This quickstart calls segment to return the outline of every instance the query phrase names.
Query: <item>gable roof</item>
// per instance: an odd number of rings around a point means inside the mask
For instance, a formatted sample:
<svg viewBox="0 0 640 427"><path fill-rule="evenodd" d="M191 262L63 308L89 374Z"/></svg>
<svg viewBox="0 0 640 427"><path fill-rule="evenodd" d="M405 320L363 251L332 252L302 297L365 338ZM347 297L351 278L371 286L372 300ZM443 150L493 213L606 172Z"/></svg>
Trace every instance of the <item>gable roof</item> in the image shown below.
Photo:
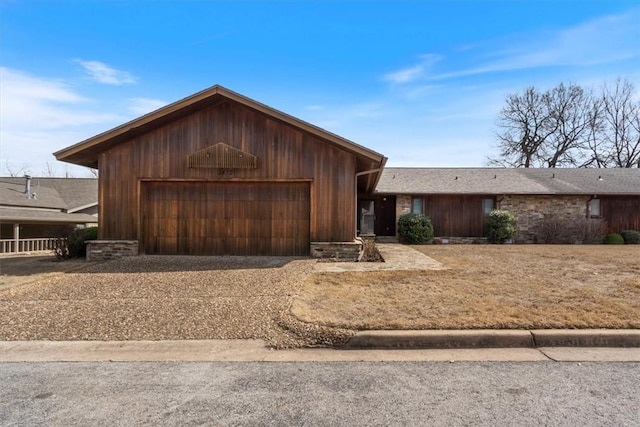
<svg viewBox="0 0 640 427"><path fill-rule="evenodd" d="M118 144L131 139L138 135L181 117L185 116L196 110L228 100L233 101L258 112L302 130L352 153L357 156L360 169L364 170L383 167L386 159L383 155L318 127L227 89L219 85L209 88L133 120L100 134L54 153L57 160L94 168L98 167L98 154Z"/></svg>
<svg viewBox="0 0 640 427"><path fill-rule="evenodd" d="M596 169L592 168L554 169L512 168L385 168L374 193L385 194L485 194L490 195L513 194L558 195L578 195L582 194L597 195L613 194L618 195L640 195L640 169Z"/></svg>
<svg viewBox="0 0 640 427"><path fill-rule="evenodd" d="M94 206L98 204L98 180L94 178L45 178L35 177L31 179L31 190L37 194L37 199L28 199L24 193L25 177L0 177L0 204L4 205L62 209L72 212Z"/></svg>

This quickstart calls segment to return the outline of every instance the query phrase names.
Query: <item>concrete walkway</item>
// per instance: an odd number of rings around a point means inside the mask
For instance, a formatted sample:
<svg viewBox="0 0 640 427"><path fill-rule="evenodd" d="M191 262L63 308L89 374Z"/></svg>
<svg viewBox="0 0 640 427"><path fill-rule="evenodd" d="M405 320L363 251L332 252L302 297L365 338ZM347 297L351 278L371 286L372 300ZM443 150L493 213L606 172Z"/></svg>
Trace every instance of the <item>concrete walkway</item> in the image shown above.
<svg viewBox="0 0 640 427"><path fill-rule="evenodd" d="M354 272L377 271L404 270L438 270L447 269L441 263L414 249L410 246L396 243L377 243L376 246L386 262L317 262L314 266L314 272L334 272L336 273L349 271Z"/></svg>

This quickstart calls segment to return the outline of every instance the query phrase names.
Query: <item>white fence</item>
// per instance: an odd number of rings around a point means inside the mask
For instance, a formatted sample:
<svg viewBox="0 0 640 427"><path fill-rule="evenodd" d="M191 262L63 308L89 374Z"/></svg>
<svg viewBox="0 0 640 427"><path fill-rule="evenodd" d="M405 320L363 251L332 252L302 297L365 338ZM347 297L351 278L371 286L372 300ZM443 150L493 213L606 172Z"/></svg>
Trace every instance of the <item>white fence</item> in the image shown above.
<svg viewBox="0 0 640 427"><path fill-rule="evenodd" d="M16 241L15 239L0 239L0 254L13 254L22 253L45 252L50 252L54 249L56 241L58 241L58 238L34 238L30 239L20 239Z"/></svg>

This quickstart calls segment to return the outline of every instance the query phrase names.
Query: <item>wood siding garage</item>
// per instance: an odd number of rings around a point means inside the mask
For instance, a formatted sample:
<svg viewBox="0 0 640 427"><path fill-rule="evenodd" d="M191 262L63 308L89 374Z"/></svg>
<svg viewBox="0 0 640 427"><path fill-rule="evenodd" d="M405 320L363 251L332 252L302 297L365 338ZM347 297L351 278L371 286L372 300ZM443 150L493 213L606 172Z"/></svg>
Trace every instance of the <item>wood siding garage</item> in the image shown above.
<svg viewBox="0 0 640 427"><path fill-rule="evenodd" d="M161 182L143 182L142 200L143 220L142 233L143 251L148 254L246 255L307 255L309 250L310 213L309 208L309 182L255 182L251 183L229 182Z"/></svg>
<svg viewBox="0 0 640 427"><path fill-rule="evenodd" d="M353 242L356 234L356 195L371 193L386 161L385 156L219 86L215 86L56 153L58 159L99 169L99 240L138 240L142 253L218 255L309 255L313 242Z"/></svg>

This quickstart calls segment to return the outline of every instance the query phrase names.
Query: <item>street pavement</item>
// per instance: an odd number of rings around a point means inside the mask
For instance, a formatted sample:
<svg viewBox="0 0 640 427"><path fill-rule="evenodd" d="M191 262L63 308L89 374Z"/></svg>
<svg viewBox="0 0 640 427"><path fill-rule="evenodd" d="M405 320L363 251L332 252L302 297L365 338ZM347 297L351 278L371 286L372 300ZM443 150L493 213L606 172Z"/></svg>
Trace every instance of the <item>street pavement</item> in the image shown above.
<svg viewBox="0 0 640 427"><path fill-rule="evenodd" d="M549 426L640 426L640 362L555 362L548 360L535 362L84 362L0 363L0 426L143 425L286 425L305 426L343 425L508 426L542 425Z"/></svg>

